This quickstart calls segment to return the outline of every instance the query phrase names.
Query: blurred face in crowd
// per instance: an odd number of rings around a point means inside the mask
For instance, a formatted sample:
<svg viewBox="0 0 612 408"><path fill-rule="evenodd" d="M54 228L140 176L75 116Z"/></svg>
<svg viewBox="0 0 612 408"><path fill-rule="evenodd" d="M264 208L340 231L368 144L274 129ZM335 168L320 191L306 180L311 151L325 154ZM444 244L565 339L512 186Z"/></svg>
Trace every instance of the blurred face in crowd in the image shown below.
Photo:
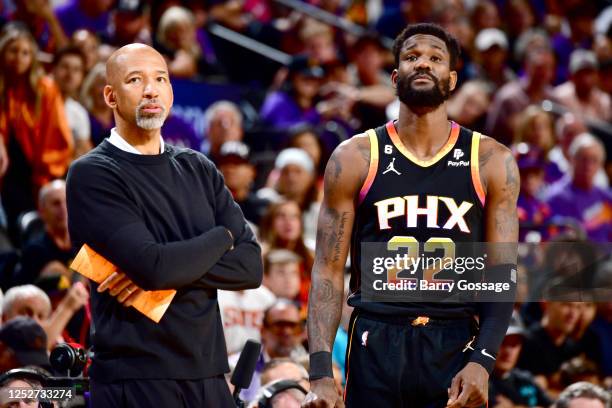
<svg viewBox="0 0 612 408"><path fill-rule="evenodd" d="M101 73L95 77L89 90L89 95L92 101L95 110L104 110L108 109L104 96L104 90L107 84L106 76Z"/></svg>
<svg viewBox="0 0 612 408"><path fill-rule="evenodd" d="M304 332L304 325L300 318L298 308L292 304L282 304L273 306L267 313L262 332L262 339L266 350L270 357L289 357L291 353L302 341Z"/></svg>
<svg viewBox="0 0 612 408"><path fill-rule="evenodd" d="M358 49L355 59L355 63L359 72L373 72L378 73L379 70L383 68L384 64L384 59L381 51L377 45L371 42L366 42L361 49Z"/></svg>
<svg viewBox="0 0 612 408"><path fill-rule="evenodd" d="M503 48L498 45L493 45L488 49L481 52L481 63L487 72L497 69L501 70L505 67L507 58L507 51Z"/></svg>
<svg viewBox="0 0 612 408"><path fill-rule="evenodd" d="M278 297L289 299L294 299L299 294L300 286L300 264L297 262L287 262L285 263L278 263L270 264L269 269L264 275L263 280L263 284L273 293Z"/></svg>
<svg viewBox="0 0 612 408"><path fill-rule="evenodd" d="M568 405L569 408L606 408L604 404L601 400L593 398L583 397L578 397L580 398L575 398L570 401Z"/></svg>
<svg viewBox="0 0 612 408"><path fill-rule="evenodd" d="M495 370L500 372L502 374L512 370L515 366L521 352L523 339L522 335L518 334L506 335L500 347L495 365Z"/></svg>
<svg viewBox="0 0 612 408"><path fill-rule="evenodd" d="M396 87L399 100L408 107L423 108L436 108L448 99L451 91L455 88L457 76L456 72L450 70L450 55L444 41L432 35L416 34L407 39L404 43L399 54L399 66L392 74L392 81Z"/></svg>
<svg viewBox="0 0 612 408"><path fill-rule="evenodd" d="M0 389L0 406L3 408L34 408L39 407L39 403L36 399L24 398L18 401L14 399L9 399L10 393L6 390L12 389L25 390L34 388L31 383L20 379L13 379ZM24 392L25 395L28 392Z"/></svg>
<svg viewBox="0 0 612 408"><path fill-rule="evenodd" d="M72 54L66 54L60 59L55 67L53 72L56 82L60 88L61 92L65 95L73 96L77 94L84 78L84 63L83 58L78 55Z"/></svg>
<svg viewBox="0 0 612 408"><path fill-rule="evenodd" d="M292 76L292 80L293 88L298 99L302 99L310 101L312 104L312 100L318 95L320 88L321 84L321 80L315 77L308 76L300 73L294 73ZM308 108L311 106L303 106L303 108Z"/></svg>
<svg viewBox="0 0 612 408"><path fill-rule="evenodd" d="M272 228L280 240L288 242L293 242L300 238L302 229L301 212L297 203L291 201L280 206L277 210L272 222Z"/></svg>
<svg viewBox="0 0 612 408"><path fill-rule="evenodd" d="M296 363L287 361L279 364L263 372L261 378L261 384L267 384L273 381L284 379L294 380L307 390L309 390L309 383L308 378L304 376L304 369L299 367Z"/></svg>
<svg viewBox="0 0 612 408"><path fill-rule="evenodd" d="M190 21L186 19L183 20L177 21L168 28L165 34L168 42L174 49L186 49L196 42L196 32L194 24Z"/></svg>
<svg viewBox="0 0 612 408"><path fill-rule="evenodd" d="M496 5L489 1L482 1L477 4L474 10L473 19L474 24L479 31L486 28L496 28L500 26L500 20L498 11Z"/></svg>
<svg viewBox="0 0 612 408"><path fill-rule="evenodd" d="M219 169L223 175L227 186L232 193L239 192L248 191L255 177L255 169L250 163L240 160L225 160L218 165Z"/></svg>
<svg viewBox="0 0 612 408"><path fill-rule="evenodd" d="M235 111L228 109L220 108L214 113L209 122L207 135L211 146L211 152L216 153L222 144L228 141L241 141L243 137L243 131L240 119Z"/></svg>
<svg viewBox="0 0 612 408"><path fill-rule="evenodd" d="M488 108L490 100L486 91L483 87L473 83L468 82L461 87L453 97L449 101L449 114L452 114L454 120L467 126L474 123L482 117L486 112Z"/></svg>
<svg viewBox="0 0 612 408"><path fill-rule="evenodd" d="M555 138L553 131L553 126L551 117L546 112L541 112L532 117L525 130L525 134L523 136L523 141L531 145L535 146L544 151L546 151L553 146Z"/></svg>
<svg viewBox="0 0 612 408"><path fill-rule="evenodd" d="M39 213L47 228L52 231L65 230L67 229L67 217L66 194L65 183L57 183L43 194L39 203Z"/></svg>
<svg viewBox="0 0 612 408"><path fill-rule="evenodd" d="M597 87L598 83L598 74L597 69L589 68L579 70L572 75L572 80L575 85L576 92L579 98L588 98L592 91Z"/></svg>
<svg viewBox="0 0 612 408"><path fill-rule="evenodd" d="M320 64L324 64L336 60L336 50L331 33L326 32L322 32L304 39L304 44L308 55L310 56Z"/></svg>
<svg viewBox="0 0 612 408"><path fill-rule="evenodd" d="M575 328L580 316L579 304L575 302L546 302L544 319L547 321L547 326L568 336Z"/></svg>
<svg viewBox="0 0 612 408"><path fill-rule="evenodd" d="M85 70L88 72L98 61L98 52L99 42L96 36L92 33L87 30L82 29L77 31L72 35L72 40L75 46L79 47L85 58Z"/></svg>
<svg viewBox="0 0 612 408"><path fill-rule="evenodd" d="M530 197L535 197L538 192L540 191L544 184L545 178L545 171L541 168L530 168L520 171L521 181L521 189L524 194Z"/></svg>
<svg viewBox="0 0 612 408"><path fill-rule="evenodd" d="M309 171L300 165L296 164L287 164L281 169L277 187L278 191L287 198L300 201L304 197L314 180L314 175Z"/></svg>
<svg viewBox="0 0 612 408"><path fill-rule="evenodd" d="M510 0L507 4L507 12L506 16L509 29L513 34L517 35L534 26L535 22L535 18L530 6L526 0Z"/></svg>
<svg viewBox="0 0 612 408"><path fill-rule="evenodd" d="M596 304L593 302L578 302L579 314L579 319L577 325L580 332L583 332L592 322L596 316L597 308Z"/></svg>
<svg viewBox="0 0 612 408"><path fill-rule="evenodd" d="M49 305L44 299L36 295L29 296L23 296L17 297L12 305L11 309L7 311L7 313L3 314L3 321L5 322L19 316L24 316L32 318L39 324L41 324L47 320L51 313Z"/></svg>
<svg viewBox="0 0 612 408"><path fill-rule="evenodd" d="M586 146L579 149L572 161L573 167L573 179L575 184L584 188L591 188L593 185L594 179L598 171L602 168L604 161L604 154L597 145L593 144L593 145Z"/></svg>
<svg viewBox="0 0 612 408"><path fill-rule="evenodd" d="M20 37L10 42L4 49L3 61L4 69L8 71L11 75L18 76L26 74L32 65L34 57L34 50L29 40L23 37Z"/></svg>
<svg viewBox="0 0 612 408"><path fill-rule="evenodd" d="M116 30L115 31L115 39L122 43L132 43L138 35L147 25L146 15L135 12L124 11L122 12L115 12L114 17Z"/></svg>
<svg viewBox="0 0 612 408"><path fill-rule="evenodd" d="M309 156L312 160L315 168L319 165L322 155L321 146L319 145L317 135L311 132L305 132L293 138L291 146L294 147L303 149Z"/></svg>
<svg viewBox="0 0 612 408"><path fill-rule="evenodd" d="M139 44L134 44L123 47L115 52L107 64L107 73L109 85L105 86L104 91L105 99L108 106L114 109L116 118L145 130L159 129L163 124L169 112L173 102L173 93L169 78L167 65L163 57L153 48Z"/></svg>
<svg viewBox="0 0 612 408"><path fill-rule="evenodd" d="M527 51L526 71L529 78L543 86L550 84L553 81L555 72L555 60L551 51L539 49Z"/></svg>

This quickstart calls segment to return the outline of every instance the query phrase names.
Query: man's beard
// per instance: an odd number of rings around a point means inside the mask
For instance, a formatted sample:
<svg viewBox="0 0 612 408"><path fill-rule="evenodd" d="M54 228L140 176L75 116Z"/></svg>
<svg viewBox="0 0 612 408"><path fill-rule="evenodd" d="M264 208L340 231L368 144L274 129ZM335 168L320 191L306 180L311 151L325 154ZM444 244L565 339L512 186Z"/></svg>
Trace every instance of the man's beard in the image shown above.
<svg viewBox="0 0 612 408"><path fill-rule="evenodd" d="M417 72L409 77L398 76L396 93L400 101L409 107L420 108L436 108L447 100L450 95L450 78L440 81L432 75L425 72ZM414 78L419 75L427 75L433 81L434 85L431 89L426 89L420 90L414 89L411 85Z"/></svg>
<svg viewBox="0 0 612 408"><path fill-rule="evenodd" d="M142 129L148 130L152 130L161 128L165 121L167 114L166 108L160 103L154 99L148 100L144 99L136 108L136 113L135 117L137 126ZM152 114L145 113L141 110L148 104L156 104L161 108L161 112Z"/></svg>

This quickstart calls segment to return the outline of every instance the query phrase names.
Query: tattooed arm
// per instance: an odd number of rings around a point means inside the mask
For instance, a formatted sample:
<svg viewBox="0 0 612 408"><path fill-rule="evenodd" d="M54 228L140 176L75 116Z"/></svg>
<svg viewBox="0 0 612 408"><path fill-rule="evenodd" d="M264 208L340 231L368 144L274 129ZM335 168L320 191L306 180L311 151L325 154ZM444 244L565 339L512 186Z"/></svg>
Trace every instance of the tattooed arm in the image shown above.
<svg viewBox="0 0 612 408"><path fill-rule="evenodd" d="M369 169L369 141L366 136L359 135L345 141L334 151L326 167L324 179L324 196L318 219L315 260L312 272L312 282L309 300L308 325L309 350L311 354L318 352L331 352L333 343L340 320L344 289L344 268L349 248L355 213L355 203L360 189ZM326 377L312 381L311 392L303 404L307 407L330 407L342 405L334 385L333 379Z"/></svg>
<svg viewBox="0 0 612 408"><path fill-rule="evenodd" d="M491 138L483 137L480 144L479 161L481 180L486 192L485 215L485 237L488 244L487 272L497 271L503 274L504 281L508 282L511 266L516 264L516 245L518 238L517 200L520 188L520 179L518 169L512 154L508 149ZM479 322L479 331L468 364L452 380L447 407L475 407L484 405L488 397L488 378L495 364L495 357L507 330L513 307L513 302L477 302Z"/></svg>

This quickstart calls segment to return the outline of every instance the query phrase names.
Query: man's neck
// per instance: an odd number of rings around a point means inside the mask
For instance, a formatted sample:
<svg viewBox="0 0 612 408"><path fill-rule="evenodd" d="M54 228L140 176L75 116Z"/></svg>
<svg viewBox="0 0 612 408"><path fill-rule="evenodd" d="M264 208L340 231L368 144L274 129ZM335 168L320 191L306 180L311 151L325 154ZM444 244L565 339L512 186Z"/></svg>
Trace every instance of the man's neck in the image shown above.
<svg viewBox="0 0 612 408"><path fill-rule="evenodd" d="M545 95L546 84L543 83L533 78L527 77L525 83L524 89L531 101L539 101L543 99Z"/></svg>
<svg viewBox="0 0 612 408"><path fill-rule="evenodd" d="M444 145L449 137L451 127L447 117L446 102L434 109L428 108L415 109L414 107L409 107L402 103L400 106L400 112L398 120L396 124L397 132L403 144L407 148L418 158L424 160L433 157Z"/></svg>
<svg viewBox="0 0 612 408"><path fill-rule="evenodd" d="M47 226L46 230L48 234L59 249L66 251L71 249L71 241L69 233L67 228L60 228L54 229Z"/></svg>
<svg viewBox="0 0 612 408"><path fill-rule="evenodd" d="M161 128L149 130L142 129L134 125L129 124L121 120L116 117L116 123L117 133L127 142L144 155L158 155L160 152L160 142Z"/></svg>

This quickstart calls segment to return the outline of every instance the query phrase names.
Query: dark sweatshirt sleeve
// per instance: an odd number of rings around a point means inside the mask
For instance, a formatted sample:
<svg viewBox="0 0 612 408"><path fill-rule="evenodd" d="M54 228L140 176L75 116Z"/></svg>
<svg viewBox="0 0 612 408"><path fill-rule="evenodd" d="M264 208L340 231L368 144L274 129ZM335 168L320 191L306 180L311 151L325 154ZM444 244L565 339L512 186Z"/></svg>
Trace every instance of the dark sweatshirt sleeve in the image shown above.
<svg viewBox="0 0 612 408"><path fill-rule="evenodd" d="M105 163L98 163L89 158L77 161L71 166L67 180L67 199L69 230L74 243L79 246L86 243L115 265L139 286L145 290L176 289L194 282L215 264L232 245L231 239L225 227L219 225L200 235L190 239L166 243L157 242L139 215L139 209L130 199L130 195L118 176L105 168Z"/></svg>
<svg viewBox="0 0 612 408"><path fill-rule="evenodd" d="M223 177L211 162L205 163L209 170L215 197L215 215L217 225L223 225L231 231L234 237L234 248L223 255L220 260L211 267L197 283L203 287L227 290L241 290L255 288L261 284L263 272L261 249L239 206L233 199L230 192L225 186Z"/></svg>

